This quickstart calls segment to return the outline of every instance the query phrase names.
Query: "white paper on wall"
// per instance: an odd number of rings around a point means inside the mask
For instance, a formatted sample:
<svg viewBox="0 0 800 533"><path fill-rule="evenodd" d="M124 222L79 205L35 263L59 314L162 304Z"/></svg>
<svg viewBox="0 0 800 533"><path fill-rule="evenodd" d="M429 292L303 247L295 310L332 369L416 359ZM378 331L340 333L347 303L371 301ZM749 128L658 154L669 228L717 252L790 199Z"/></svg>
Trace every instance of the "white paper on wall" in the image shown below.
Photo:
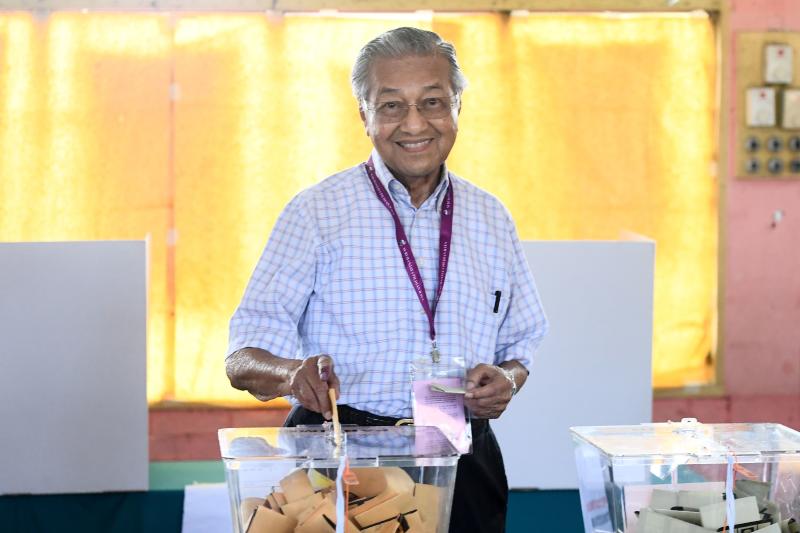
<svg viewBox="0 0 800 533"><path fill-rule="evenodd" d="M783 93L783 106L782 127L786 129L800 129L800 89L786 89Z"/></svg>
<svg viewBox="0 0 800 533"><path fill-rule="evenodd" d="M793 50L791 46L787 44L770 44L765 47L765 83L787 84L792 83L793 77Z"/></svg>
<svg viewBox="0 0 800 533"><path fill-rule="evenodd" d="M770 87L756 87L747 90L746 107L746 120L747 126L754 127L772 127L776 125L776 114L775 89Z"/></svg>

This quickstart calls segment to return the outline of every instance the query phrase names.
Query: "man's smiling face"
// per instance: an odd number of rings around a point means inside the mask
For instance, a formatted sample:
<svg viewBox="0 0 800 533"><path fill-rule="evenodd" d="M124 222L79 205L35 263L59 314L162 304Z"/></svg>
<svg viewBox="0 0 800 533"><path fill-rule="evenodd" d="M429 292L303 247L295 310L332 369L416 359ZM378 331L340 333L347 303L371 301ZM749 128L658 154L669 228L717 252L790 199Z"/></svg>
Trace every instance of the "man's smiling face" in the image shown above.
<svg viewBox="0 0 800 533"><path fill-rule="evenodd" d="M412 106L400 122L385 122L373 111L363 109L361 115L368 134L384 162L398 179L408 184L412 180L430 178L438 180L441 165L446 159L456 140L458 107L441 118L427 119L421 115L416 107ZM438 55L428 56L410 56L399 58L379 58L374 61L370 74L370 92L367 103L370 108L375 108L388 102L399 102L409 104L420 104L427 98L448 97L453 95L450 83L450 66L446 58Z"/></svg>

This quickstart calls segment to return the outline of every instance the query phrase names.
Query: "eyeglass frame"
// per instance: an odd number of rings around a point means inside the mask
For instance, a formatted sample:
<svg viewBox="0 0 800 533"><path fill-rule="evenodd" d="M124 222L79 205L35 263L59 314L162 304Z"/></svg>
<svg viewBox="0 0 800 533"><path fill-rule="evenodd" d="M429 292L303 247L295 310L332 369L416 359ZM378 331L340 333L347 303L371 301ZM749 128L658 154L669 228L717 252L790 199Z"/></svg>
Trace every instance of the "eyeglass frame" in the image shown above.
<svg viewBox="0 0 800 533"><path fill-rule="evenodd" d="M431 120L423 114L419 109L420 103L426 99L433 98L450 100L449 108L451 113L454 108L460 105L460 94L458 93L442 96L432 96L420 98L416 103L411 104L401 100L400 101L405 108L403 116L396 120L392 120L383 123L398 123L403 121L408 115L410 107L416 107L419 114L428 120ZM366 100L361 100L362 108L366 109L375 115L376 117L379 116L377 112L378 107L381 103L370 106ZM444 115L437 118L443 118L448 115Z"/></svg>

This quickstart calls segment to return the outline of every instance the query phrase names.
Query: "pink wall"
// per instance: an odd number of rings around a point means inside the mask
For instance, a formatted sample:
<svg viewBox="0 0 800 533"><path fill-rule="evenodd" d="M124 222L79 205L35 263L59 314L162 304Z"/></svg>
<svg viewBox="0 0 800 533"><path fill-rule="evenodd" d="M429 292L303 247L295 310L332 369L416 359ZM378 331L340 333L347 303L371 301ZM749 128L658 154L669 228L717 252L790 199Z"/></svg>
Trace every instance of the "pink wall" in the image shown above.
<svg viewBox="0 0 800 533"><path fill-rule="evenodd" d="M742 101L730 92L728 112L729 171L724 184L722 253L724 279L722 284L723 354L725 396L720 398L658 399L654 402L654 420L678 419L682 416L695 416L702 421L775 421L800 429L800 181L748 181L735 179L733 158L736 148L736 106ZM800 31L800 0L730 0L729 30L725 36L730 53L723 64L728 90L733 92L735 67L735 35L743 31ZM777 208L784 211L784 220L772 228L772 215ZM800 83L800 73L795 73L796 85Z"/></svg>
<svg viewBox="0 0 800 533"><path fill-rule="evenodd" d="M767 393L800 395L800 181L781 182L777 181L755 182L734 179L730 171L726 183L724 286L724 348L726 389L733 395ZM731 0L729 44L731 52L735 50L735 33L741 31L764 30L800 31L800 0ZM730 95L729 124L729 153L731 161L736 149L734 104L736 95ZM729 60L725 66L729 89L735 87L733 62ZM776 227L772 228L772 213L777 209L783 209L786 218Z"/></svg>

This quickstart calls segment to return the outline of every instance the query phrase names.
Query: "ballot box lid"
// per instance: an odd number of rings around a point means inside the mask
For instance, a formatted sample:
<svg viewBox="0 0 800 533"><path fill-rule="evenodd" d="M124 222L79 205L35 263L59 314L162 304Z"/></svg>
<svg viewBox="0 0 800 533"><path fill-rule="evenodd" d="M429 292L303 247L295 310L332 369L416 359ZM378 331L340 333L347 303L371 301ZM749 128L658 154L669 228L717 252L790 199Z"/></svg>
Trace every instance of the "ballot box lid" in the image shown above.
<svg viewBox="0 0 800 533"><path fill-rule="evenodd" d="M676 423L661 423L621 426L588 426L571 428L573 439L577 445L590 445L609 458L664 456L691 456L724 462L726 456L744 456L768 458L777 456L796 455L800 458L800 433L781 424L759 423L701 424L692 419Z"/></svg>
<svg viewBox="0 0 800 533"><path fill-rule="evenodd" d="M287 459L312 460L335 460L343 455L352 460L374 460L381 462L422 458L440 460L436 464L455 464L460 456L448 439L438 428L425 426L369 427L343 426L343 437L340 447L335 444L332 428L325 426L306 426L291 428L234 428L220 429L218 433L222 458L226 460L283 460Z"/></svg>

